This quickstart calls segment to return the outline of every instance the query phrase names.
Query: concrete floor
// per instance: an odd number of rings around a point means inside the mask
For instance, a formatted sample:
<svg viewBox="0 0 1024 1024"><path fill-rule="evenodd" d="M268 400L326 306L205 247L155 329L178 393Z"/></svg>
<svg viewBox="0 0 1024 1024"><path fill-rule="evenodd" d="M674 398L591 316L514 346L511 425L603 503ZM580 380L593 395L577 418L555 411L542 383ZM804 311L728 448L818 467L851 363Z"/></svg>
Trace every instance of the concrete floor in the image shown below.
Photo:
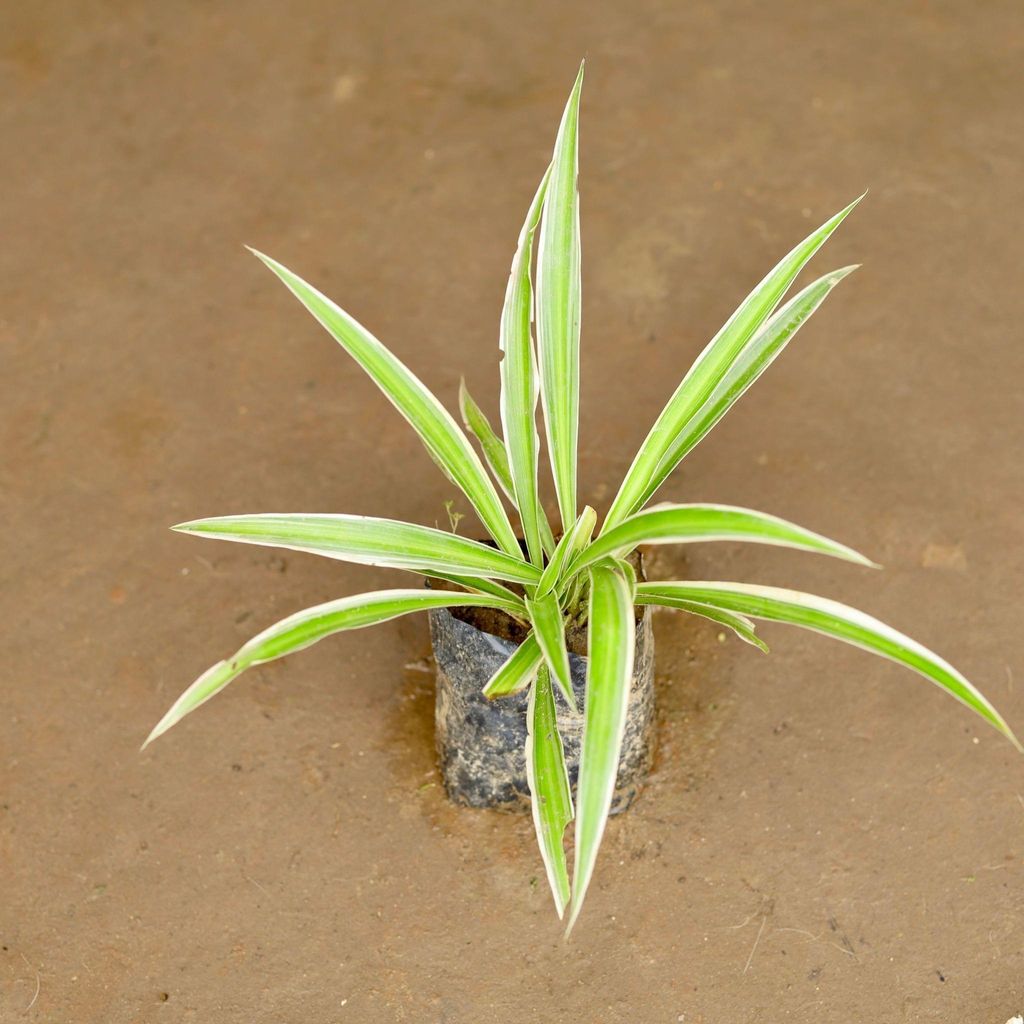
<svg viewBox="0 0 1024 1024"><path fill-rule="evenodd" d="M770 659L691 620L657 617L661 754L639 805L610 826L586 912L569 945L562 944L527 819L453 810L440 795L432 759L426 624L414 618L345 637L253 673L140 756L140 741L182 687L249 636L291 610L408 576L172 535L167 525L198 516L251 511L345 511L442 522L450 489L399 418L352 364L241 245L259 246L318 284L384 339L453 407L460 373L492 412L496 406L497 319L512 249L581 55L588 58L581 145L585 292L581 493L603 509L662 402L734 305L794 242L868 186L872 192L814 265L865 264L665 489L665 497L751 504L844 540L886 564L882 574L768 549L706 545L654 557L654 572L796 585L863 606L943 652L1024 728L1020 606L1024 577L1022 181L1024 14L1019 3L609 3L541 5L9 2L0 11L0 337L5 388L0 416L0 612L6 625L0 745L0 1019L83 1024L343 1022L753 1024L919 1021L1001 1024L1024 1004L1024 760L958 705L896 667L795 631L766 628Z"/></svg>

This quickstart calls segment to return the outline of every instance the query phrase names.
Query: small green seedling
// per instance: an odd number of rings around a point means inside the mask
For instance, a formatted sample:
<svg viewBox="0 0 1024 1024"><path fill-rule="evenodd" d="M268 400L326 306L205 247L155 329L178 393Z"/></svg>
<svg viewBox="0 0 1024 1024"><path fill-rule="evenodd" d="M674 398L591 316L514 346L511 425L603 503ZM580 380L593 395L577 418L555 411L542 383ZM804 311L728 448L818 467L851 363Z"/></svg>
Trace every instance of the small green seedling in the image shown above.
<svg viewBox="0 0 1024 1024"><path fill-rule="evenodd" d="M491 546L441 530L387 519L338 514L243 515L197 520L174 528L189 534L314 553L341 560L406 570L458 584L459 590L396 589L343 598L296 613L264 631L195 680L153 729L148 744L246 670L313 644L326 636L437 607L498 608L532 627L532 634L484 690L490 697L529 688L527 758L538 841L559 916L569 907L568 932L577 919L591 880L612 797L633 670L635 606L652 604L681 609L729 628L745 641L766 650L753 628L755 619L794 624L861 647L913 669L965 704L1019 746L1010 729L986 698L946 660L869 615L819 596L749 583L685 581L638 583L625 557L640 545L745 540L829 555L863 566L873 564L851 548L769 514L718 504L650 504L661 485L785 347L853 266L829 272L783 301L799 272L859 202L850 203L802 241L757 285L694 362L643 441L600 527L593 507L579 509L577 493L581 279L577 163L582 66L561 121L551 161L529 208L512 264L500 321L500 437L462 386L461 415L482 449L483 462L456 421L419 379L364 327L300 277L267 256L256 253L364 370L410 423L439 467L464 494L495 543ZM574 706L565 636L567 623L588 625L589 642L579 782L574 806L556 721L554 687ZM558 525L552 528L541 504L539 478L538 394L558 509ZM563 840L564 828L575 819L574 868L570 882ZM498 489L518 516L522 545Z"/></svg>

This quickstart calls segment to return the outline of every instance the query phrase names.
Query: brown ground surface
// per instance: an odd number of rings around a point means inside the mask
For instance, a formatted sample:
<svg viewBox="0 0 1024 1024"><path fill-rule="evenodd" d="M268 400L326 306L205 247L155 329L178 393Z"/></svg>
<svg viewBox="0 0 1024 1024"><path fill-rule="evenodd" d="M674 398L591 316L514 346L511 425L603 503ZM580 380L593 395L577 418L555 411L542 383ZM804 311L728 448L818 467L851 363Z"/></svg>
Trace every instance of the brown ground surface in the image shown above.
<svg viewBox="0 0 1024 1024"><path fill-rule="evenodd" d="M955 703L896 667L804 634L767 628L772 658L680 617L657 618L661 752L654 780L633 812L611 824L586 915L569 946L561 943L527 820L454 810L442 800L432 764L425 621L412 619L336 640L250 676L141 756L138 743L175 695L205 666L287 611L396 579L384 572L191 539L165 530L184 518L241 511L347 511L440 521L450 490L397 415L241 244L256 244L312 278L380 334L451 402L462 372L492 410L496 394L496 321L511 249L580 55L589 56L582 143L585 258L582 491L605 503L657 409L698 350L754 282L810 226L870 185L873 192L815 265L866 264L666 490L666 496L752 504L823 530L880 558L884 575L777 551L711 545L654 559L653 572L792 583L859 603L948 653L1024 728L1019 599L1024 578L1021 240L1022 15L1019 3L517 5L120 3L6 3L0 18L0 269L3 711L0 727L0 1018L5 1022L508 1022L1003 1022L1024 1003L1024 760Z"/></svg>

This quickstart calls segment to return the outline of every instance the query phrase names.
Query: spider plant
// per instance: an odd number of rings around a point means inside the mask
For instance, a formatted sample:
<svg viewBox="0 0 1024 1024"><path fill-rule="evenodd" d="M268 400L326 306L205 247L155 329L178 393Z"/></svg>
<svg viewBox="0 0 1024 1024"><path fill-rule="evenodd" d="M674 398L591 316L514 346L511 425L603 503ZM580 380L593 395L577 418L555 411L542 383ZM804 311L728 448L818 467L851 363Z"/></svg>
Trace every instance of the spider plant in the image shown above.
<svg viewBox="0 0 1024 1024"><path fill-rule="evenodd" d="M577 488L581 282L577 169L582 65L561 120L550 164L543 175L518 238L500 319L500 436L462 385L459 407L467 428L480 444L481 460L460 425L412 371L357 321L301 277L266 255L255 253L367 373L414 429L432 458L469 501L494 543L482 543L427 526L351 514L259 514L200 519L173 528L197 536L279 547L441 578L458 590L393 589L342 598L298 612L267 629L195 680L153 729L147 744L250 668L309 646L327 636L428 609L461 606L500 609L533 629L483 691L494 699L529 687L527 761L537 838L558 914L568 911L568 933L580 913L609 813L633 666L635 605L661 605L710 619L765 651L753 620L788 623L830 636L905 665L945 690L1020 746L1002 717L969 681L941 657L864 612L809 594L740 582L639 582L625 557L640 545L732 541L778 545L869 566L873 563L849 547L762 511L716 504L649 504L673 471L780 353L854 266L830 271L785 299L798 274L860 201L842 208L788 253L749 294L697 358L649 430L601 524L593 507L579 507ZM555 690L584 721L578 788L573 800L557 725ZM567 622L589 626L585 706L575 709L565 637ZM538 395L558 510L558 522L549 524L540 499ZM571 820L576 822L571 880L562 838Z"/></svg>

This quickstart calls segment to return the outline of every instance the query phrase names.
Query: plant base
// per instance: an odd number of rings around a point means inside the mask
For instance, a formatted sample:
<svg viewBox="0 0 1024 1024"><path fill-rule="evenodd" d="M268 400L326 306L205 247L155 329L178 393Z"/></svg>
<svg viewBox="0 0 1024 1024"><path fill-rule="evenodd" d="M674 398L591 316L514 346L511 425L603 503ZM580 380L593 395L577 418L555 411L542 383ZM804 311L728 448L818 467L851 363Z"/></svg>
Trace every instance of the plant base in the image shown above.
<svg viewBox="0 0 1024 1024"><path fill-rule="evenodd" d="M447 794L456 804L513 811L529 809L530 796L526 776L525 758L527 691L490 701L481 694L485 683L516 648L516 642L479 628L470 609L457 616L444 609L430 612L431 639L437 666L435 716L437 752ZM652 764L654 725L654 647L650 607L637 619L635 665L612 813L624 811L635 798ZM556 689L557 717L572 787L575 794L584 715L573 713ZM570 653L573 686L580 709L584 707L586 658Z"/></svg>

